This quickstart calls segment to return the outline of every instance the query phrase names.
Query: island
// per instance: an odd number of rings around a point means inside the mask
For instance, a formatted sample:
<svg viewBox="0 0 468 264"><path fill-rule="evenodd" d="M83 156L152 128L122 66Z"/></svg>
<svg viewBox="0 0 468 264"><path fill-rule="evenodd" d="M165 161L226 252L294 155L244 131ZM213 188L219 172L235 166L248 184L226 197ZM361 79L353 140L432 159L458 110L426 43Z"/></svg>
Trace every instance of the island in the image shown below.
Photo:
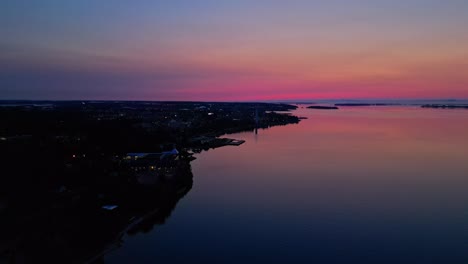
<svg viewBox="0 0 468 264"><path fill-rule="evenodd" d="M434 108L451 109L468 109L468 105L464 105L450 104L427 104L420 106L423 108Z"/></svg>
<svg viewBox="0 0 468 264"><path fill-rule="evenodd" d="M306 108L311 109L326 110L335 110L339 109L338 107L334 106L320 106L312 105L314 106L309 106Z"/></svg>
<svg viewBox="0 0 468 264"><path fill-rule="evenodd" d="M340 106L353 107L373 106L392 106L397 105L399 104L383 103L338 103L334 105L336 106Z"/></svg>

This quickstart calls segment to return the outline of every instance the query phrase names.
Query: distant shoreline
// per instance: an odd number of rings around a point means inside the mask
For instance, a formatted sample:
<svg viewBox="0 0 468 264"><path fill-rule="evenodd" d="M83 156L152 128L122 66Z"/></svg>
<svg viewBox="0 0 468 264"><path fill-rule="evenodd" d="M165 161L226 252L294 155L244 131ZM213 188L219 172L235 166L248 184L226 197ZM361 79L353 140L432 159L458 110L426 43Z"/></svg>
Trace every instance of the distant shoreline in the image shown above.
<svg viewBox="0 0 468 264"><path fill-rule="evenodd" d="M386 100L382 99L374 100L331 100L301 101L296 102L287 100L285 101L241 101L237 102L231 101L195 101L191 100L183 101L159 101L137 100L0 100L0 107L13 107L50 108L72 104L77 105L82 104L93 105L116 104L114 103L128 104L149 105L147 106L164 104L167 105L194 104L240 104L244 105L253 104L275 104L279 105L283 104L306 105L312 105L307 107L308 109L329 110L336 110L342 107L369 107L392 106L408 106L439 109L468 109L468 99L418 99L410 100L406 99L396 100Z"/></svg>
<svg viewBox="0 0 468 264"><path fill-rule="evenodd" d="M468 109L468 105L458 105L438 104L426 104L428 105L423 105L420 107L424 108L428 108L445 109Z"/></svg>
<svg viewBox="0 0 468 264"><path fill-rule="evenodd" d="M310 106L306 108L310 109L325 110L336 110L340 109L336 106L317 106L313 105L315 106Z"/></svg>

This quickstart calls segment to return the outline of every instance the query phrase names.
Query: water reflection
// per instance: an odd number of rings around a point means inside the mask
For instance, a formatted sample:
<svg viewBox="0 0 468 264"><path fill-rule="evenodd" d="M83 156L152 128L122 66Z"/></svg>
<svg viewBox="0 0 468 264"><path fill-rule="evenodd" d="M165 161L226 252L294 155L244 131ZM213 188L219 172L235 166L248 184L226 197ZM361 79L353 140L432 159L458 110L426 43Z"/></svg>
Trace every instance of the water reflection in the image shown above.
<svg viewBox="0 0 468 264"><path fill-rule="evenodd" d="M237 263L466 263L468 256L466 249L468 238L467 188L468 154L468 111L426 110L414 107L344 107L338 111L322 111L300 108L294 115L309 117L298 124L259 130L258 136L254 132L234 134L229 137L247 140L241 147L226 147L201 153L192 164L196 180L196 186L167 223L156 232L133 237L123 251L116 251L105 258L108 263L148 262L155 261L178 263L201 262Z"/></svg>
<svg viewBox="0 0 468 264"><path fill-rule="evenodd" d="M106 211L98 207L80 206L58 209L50 206L28 207L28 201L19 203L15 207L7 198L0 199L0 208L2 212L0 245L3 258L13 263L34 262L41 260L66 263L87 261L113 263L203 263L465 263L468 259L466 248L468 237L467 189L468 155L468 111L422 109L411 107L343 108L338 111L328 112L300 108L294 114L308 118L297 124L232 135L230 137L247 141L239 147L225 147L200 153L190 165L181 167L184 172L179 180L162 182L158 191L147 193L143 191L125 195L129 200L113 201L121 206L115 211ZM192 187L192 168L196 178L196 185ZM179 200L190 191L190 199Z"/></svg>

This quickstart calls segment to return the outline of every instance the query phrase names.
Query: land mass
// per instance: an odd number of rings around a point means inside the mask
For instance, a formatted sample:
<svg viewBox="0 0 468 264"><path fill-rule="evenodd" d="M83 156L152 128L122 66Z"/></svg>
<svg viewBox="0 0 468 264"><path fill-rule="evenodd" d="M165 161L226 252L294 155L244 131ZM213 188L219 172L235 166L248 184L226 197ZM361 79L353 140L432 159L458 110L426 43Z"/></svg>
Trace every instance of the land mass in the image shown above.
<svg viewBox="0 0 468 264"><path fill-rule="evenodd" d="M338 103L334 105L337 106L344 106L351 107L370 106L391 106L396 105L398 104L382 103Z"/></svg>
<svg viewBox="0 0 468 264"><path fill-rule="evenodd" d="M224 134L297 123L301 120L297 117L283 112L295 109L293 105L266 103L212 103L190 102L129 102L83 101L57 102L45 101L9 101L0 103L0 156L3 166L0 181L0 261L20 259L26 262L71 263L92 263L101 261L104 254L120 245L125 234L145 232L165 222L179 200L191 190L193 176L190 164L194 153L218 147L243 144L241 140L219 137Z"/></svg>
<svg viewBox="0 0 468 264"><path fill-rule="evenodd" d="M339 109L338 107L334 106L317 106L313 105L315 106L309 106L306 108L311 109L327 110L335 110Z"/></svg>
<svg viewBox="0 0 468 264"><path fill-rule="evenodd" d="M468 109L468 105L464 105L450 104L427 104L420 106L423 108L434 108L451 109Z"/></svg>

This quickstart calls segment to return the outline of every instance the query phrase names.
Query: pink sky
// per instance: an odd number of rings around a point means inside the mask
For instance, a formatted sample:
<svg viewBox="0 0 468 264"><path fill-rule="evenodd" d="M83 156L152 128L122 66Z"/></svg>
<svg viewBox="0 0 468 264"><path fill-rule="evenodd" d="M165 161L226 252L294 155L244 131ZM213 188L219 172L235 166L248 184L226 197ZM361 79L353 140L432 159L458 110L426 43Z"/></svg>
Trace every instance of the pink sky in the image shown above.
<svg viewBox="0 0 468 264"><path fill-rule="evenodd" d="M195 2L177 2L165 4L157 1L126 5L111 6L97 3L59 3L46 1L41 5L25 8L12 2L0 11L0 99L86 99L234 101L363 98L468 98L468 1L443 2L439 1L391 1L369 0L349 1L337 0L321 3L297 0L286 3L280 1L254 2L241 0L236 3L203 1Z"/></svg>

